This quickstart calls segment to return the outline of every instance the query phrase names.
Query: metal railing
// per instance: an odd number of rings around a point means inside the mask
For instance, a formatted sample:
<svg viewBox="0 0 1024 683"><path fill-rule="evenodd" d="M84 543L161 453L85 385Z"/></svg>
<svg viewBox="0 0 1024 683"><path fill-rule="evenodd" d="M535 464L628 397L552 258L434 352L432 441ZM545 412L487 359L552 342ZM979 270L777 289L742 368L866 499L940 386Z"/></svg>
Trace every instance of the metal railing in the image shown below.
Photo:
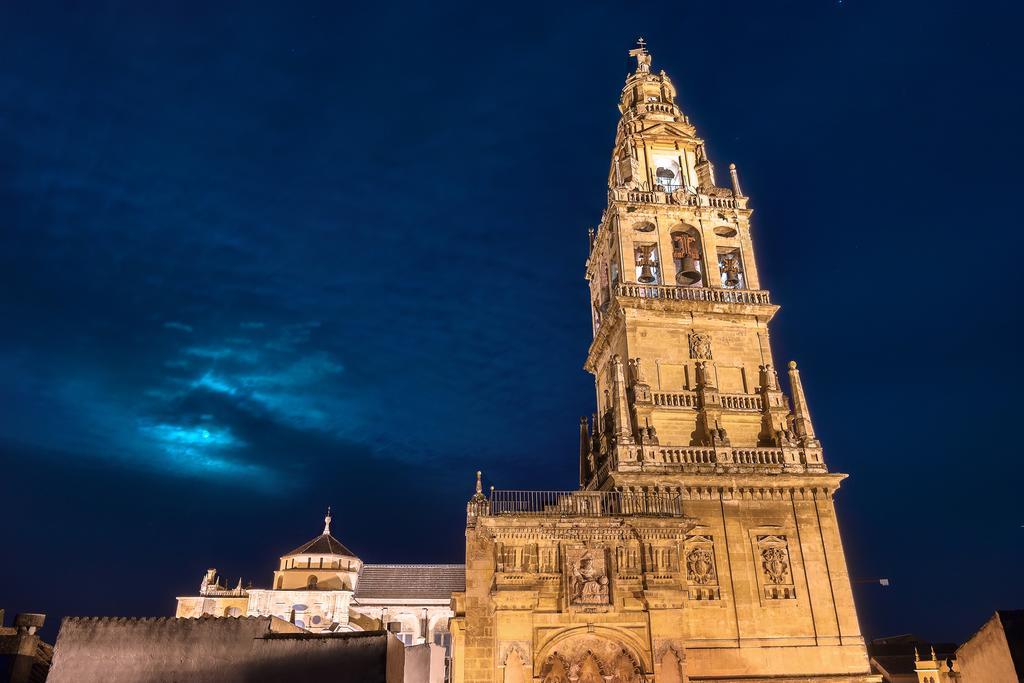
<svg viewBox="0 0 1024 683"><path fill-rule="evenodd" d="M631 298L676 300L685 301L706 301L716 303L760 304L771 304L768 290L747 290L718 288L684 287L632 284L618 284L616 291L617 295Z"/></svg>
<svg viewBox="0 0 1024 683"><path fill-rule="evenodd" d="M640 493L627 493L616 491L536 491L494 490L485 504L484 514L493 516L506 515L568 516L587 517L626 516L683 517L682 500L680 495Z"/></svg>

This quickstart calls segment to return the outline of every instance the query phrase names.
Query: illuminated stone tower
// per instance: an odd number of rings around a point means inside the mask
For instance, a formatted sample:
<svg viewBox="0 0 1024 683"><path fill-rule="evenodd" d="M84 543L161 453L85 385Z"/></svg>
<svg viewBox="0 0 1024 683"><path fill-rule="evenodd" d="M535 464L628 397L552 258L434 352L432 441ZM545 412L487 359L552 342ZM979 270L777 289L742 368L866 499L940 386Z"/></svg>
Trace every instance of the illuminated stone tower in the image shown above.
<svg viewBox="0 0 1024 683"><path fill-rule="evenodd" d="M480 485L467 510L467 592L455 594L455 680L465 682L732 681L873 681L859 628L832 499L844 476L827 471L795 363L789 363L789 398L780 387L769 343L768 324L778 309L760 283L750 232L751 215L734 166L729 167L730 188L719 187L703 141L676 101L676 90L667 74L651 72L651 58L642 45L630 53L638 61L621 94L619 122L609 176L608 206L592 238L587 268L595 334L584 366L595 376L598 412L580 425L580 490L571 492L493 491L486 497Z"/></svg>

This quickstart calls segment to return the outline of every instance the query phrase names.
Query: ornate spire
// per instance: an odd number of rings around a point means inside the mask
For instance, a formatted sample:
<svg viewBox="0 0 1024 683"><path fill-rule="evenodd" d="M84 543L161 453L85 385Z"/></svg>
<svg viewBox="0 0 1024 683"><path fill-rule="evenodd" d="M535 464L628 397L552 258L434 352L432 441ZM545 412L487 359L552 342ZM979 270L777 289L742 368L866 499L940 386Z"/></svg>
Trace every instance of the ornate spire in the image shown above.
<svg viewBox="0 0 1024 683"><path fill-rule="evenodd" d="M330 506L328 506L326 515L324 519L325 524L322 536L323 535L330 535L330 524L332 520L331 514L331 510Z"/></svg>

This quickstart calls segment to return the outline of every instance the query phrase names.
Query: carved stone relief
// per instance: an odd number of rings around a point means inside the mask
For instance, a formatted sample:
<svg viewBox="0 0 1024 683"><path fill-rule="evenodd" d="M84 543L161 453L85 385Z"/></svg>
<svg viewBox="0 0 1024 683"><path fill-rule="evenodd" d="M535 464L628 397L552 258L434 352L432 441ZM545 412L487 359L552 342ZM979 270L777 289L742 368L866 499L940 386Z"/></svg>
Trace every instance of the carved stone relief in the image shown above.
<svg viewBox="0 0 1024 683"><path fill-rule="evenodd" d="M712 355L711 338L710 334L698 332L692 332L689 336L690 358L698 360L712 360Z"/></svg>
<svg viewBox="0 0 1024 683"><path fill-rule="evenodd" d="M579 548L566 551L567 584L570 605L586 608L594 608L609 605L609 583L604 551L599 549L588 549Z"/></svg>
<svg viewBox="0 0 1024 683"><path fill-rule="evenodd" d="M756 544L758 559L762 572L764 597L771 600L784 599L794 599L796 595L790 558L786 536L778 535L759 535L756 539Z"/></svg>
<svg viewBox="0 0 1024 683"><path fill-rule="evenodd" d="M721 598L714 554L713 537L704 535L692 535L687 538L684 551L689 599L694 600L717 600Z"/></svg>
<svg viewBox="0 0 1024 683"><path fill-rule="evenodd" d="M559 644L558 649L545 658L540 668L542 683L627 683L641 683L645 681L643 669L634 656L621 644L611 639L593 635L587 635L568 639Z"/></svg>

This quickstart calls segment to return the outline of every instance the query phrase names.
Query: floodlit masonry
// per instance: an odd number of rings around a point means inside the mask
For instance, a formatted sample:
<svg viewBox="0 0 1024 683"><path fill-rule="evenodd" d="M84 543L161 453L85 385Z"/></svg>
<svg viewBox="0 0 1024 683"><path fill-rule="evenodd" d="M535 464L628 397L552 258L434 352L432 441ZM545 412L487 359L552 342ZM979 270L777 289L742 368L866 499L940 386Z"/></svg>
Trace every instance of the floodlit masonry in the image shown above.
<svg viewBox="0 0 1024 683"><path fill-rule="evenodd" d="M795 362L788 363L788 397L777 376L767 326L779 309L762 285L751 237L751 210L732 165L726 187L719 187L704 142L678 104L676 88L665 72L652 72L650 55L642 44L631 52L638 64L621 91L619 121L608 178L608 205L592 237L587 267L594 335L584 367L594 375L597 413L580 423L579 491L484 491L480 481L466 511L466 591L454 594L454 680L458 683L616 683L709 681L850 683L881 680L870 673L832 500L845 475L828 471Z"/></svg>

